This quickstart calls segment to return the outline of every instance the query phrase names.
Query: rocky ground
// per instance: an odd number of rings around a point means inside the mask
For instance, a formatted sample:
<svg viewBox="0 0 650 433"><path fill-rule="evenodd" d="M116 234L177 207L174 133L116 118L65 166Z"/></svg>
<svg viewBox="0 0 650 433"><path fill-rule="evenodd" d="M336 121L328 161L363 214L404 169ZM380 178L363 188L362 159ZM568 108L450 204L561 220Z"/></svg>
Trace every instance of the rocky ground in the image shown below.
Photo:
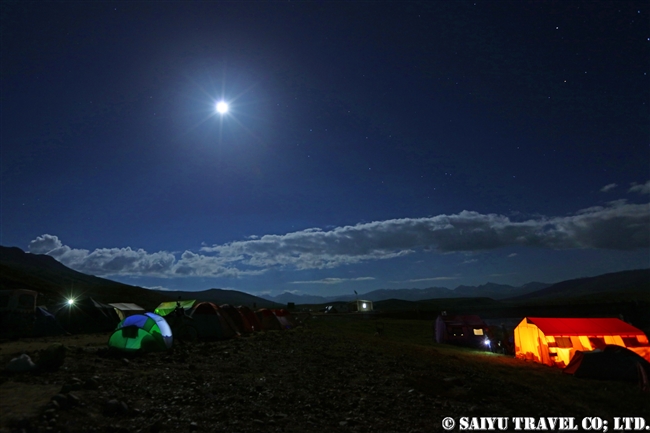
<svg viewBox="0 0 650 433"><path fill-rule="evenodd" d="M19 373L3 372L0 376L0 432L272 432L391 432L408 433L440 431L443 417L478 416L510 416L525 410L531 415L560 415L552 404L546 403L543 393L531 403L519 405L518 401L531 398L531 389L525 385L504 385L508 392L499 392L499 383L471 365L440 364L430 359L435 350L416 356L395 349L383 350L381 339L358 341L335 333L300 328L289 331L273 331L226 341L177 344L171 351L130 356L106 349L107 335L43 339L22 344L37 359L39 350L57 340L67 347L64 365L54 371ZM2 345L0 355L5 364L18 346Z"/></svg>

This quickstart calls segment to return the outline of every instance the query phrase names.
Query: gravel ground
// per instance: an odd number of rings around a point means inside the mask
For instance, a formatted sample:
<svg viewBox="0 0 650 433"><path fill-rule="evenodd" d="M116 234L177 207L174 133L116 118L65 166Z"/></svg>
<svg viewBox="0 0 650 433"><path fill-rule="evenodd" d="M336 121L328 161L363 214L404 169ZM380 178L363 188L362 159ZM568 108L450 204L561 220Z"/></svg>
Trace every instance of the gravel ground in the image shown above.
<svg viewBox="0 0 650 433"><path fill-rule="evenodd" d="M77 336L22 341L0 344L0 357L5 365L14 354L25 351L37 360L44 349L58 340L67 348L64 364L51 372L0 373L0 432L264 432L358 432L407 433L443 431L441 424L444 417L479 416L525 416L599 415L609 406L607 401L600 402L600 412L569 393L555 392L536 383L539 378L556 378L560 384L573 378L562 377L561 372L539 365L525 366L531 380L513 379L512 369L522 361L498 356L490 374L482 363L463 362L462 355L444 354L431 347L418 355L418 348L405 353L404 348L375 336L357 340L330 332L301 327L290 331L271 331L225 341L176 344L168 352L133 355L107 350L108 335ZM623 395L639 393L634 387L625 385ZM584 396L590 394L590 385L581 387ZM648 404L631 410L637 415ZM598 389L611 386L604 382Z"/></svg>
<svg viewBox="0 0 650 433"><path fill-rule="evenodd" d="M268 332L231 340L177 345L168 352L129 356L87 343L83 345L68 345L64 366L53 372L11 374L3 373L0 386L4 402L3 431L104 432L209 432L427 432L438 429L443 416L467 415L476 410L475 405L420 392L413 379L423 375L422 371L397 357L374 352L368 347L361 347L352 340L299 328L291 331ZM442 377L458 395L463 393L462 380Z"/></svg>

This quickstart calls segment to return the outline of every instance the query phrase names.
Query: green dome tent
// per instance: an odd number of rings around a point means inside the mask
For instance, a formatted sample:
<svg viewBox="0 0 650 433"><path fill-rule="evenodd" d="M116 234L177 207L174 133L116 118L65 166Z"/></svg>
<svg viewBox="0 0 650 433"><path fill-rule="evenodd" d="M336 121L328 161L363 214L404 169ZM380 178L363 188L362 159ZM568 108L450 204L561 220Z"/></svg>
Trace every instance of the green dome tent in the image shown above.
<svg viewBox="0 0 650 433"><path fill-rule="evenodd" d="M163 351L171 347L173 341L172 336L171 329L164 318L152 313L145 313L145 315L137 315L129 316L119 323L117 328L113 333L109 339L108 345L113 348L125 351Z"/></svg>

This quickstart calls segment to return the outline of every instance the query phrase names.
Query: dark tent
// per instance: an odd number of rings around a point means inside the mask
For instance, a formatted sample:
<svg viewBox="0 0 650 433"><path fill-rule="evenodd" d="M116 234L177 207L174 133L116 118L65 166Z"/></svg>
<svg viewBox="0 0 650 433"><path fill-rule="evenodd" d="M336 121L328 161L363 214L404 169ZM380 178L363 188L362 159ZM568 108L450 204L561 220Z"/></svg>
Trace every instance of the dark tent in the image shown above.
<svg viewBox="0 0 650 433"><path fill-rule="evenodd" d="M191 311L191 324L196 330L199 338L204 339L226 339L234 337L237 333L231 322L224 317L225 315L218 306L210 302L202 302L195 305Z"/></svg>
<svg viewBox="0 0 650 433"><path fill-rule="evenodd" d="M42 307L36 307L34 315L35 317L33 331L33 337L53 336L65 334L65 331L57 321L54 315Z"/></svg>
<svg viewBox="0 0 650 433"><path fill-rule="evenodd" d="M7 338L22 337L32 336L33 332L37 294L37 292L29 290L15 289L17 290L0 290L0 336Z"/></svg>
<svg viewBox="0 0 650 433"><path fill-rule="evenodd" d="M271 310L278 320L284 329L290 329L295 327L296 323L294 319L286 309L275 309Z"/></svg>
<svg viewBox="0 0 650 433"><path fill-rule="evenodd" d="M237 331L242 334L247 333L252 333L253 331L251 326L239 310L233 306L228 304L220 305L221 310L229 317L236 327Z"/></svg>
<svg viewBox="0 0 650 433"><path fill-rule="evenodd" d="M253 331L257 332L263 329L261 324L259 320L253 311L249 307L245 306L236 307L245 318Z"/></svg>
<svg viewBox="0 0 650 433"><path fill-rule="evenodd" d="M255 312L258 319L261 324L263 330L267 331L268 330L282 330L284 329L282 325L278 320L276 316L271 310L267 309L261 309Z"/></svg>
<svg viewBox="0 0 650 433"><path fill-rule="evenodd" d="M645 372L645 378L650 377L650 364L642 357L630 350L617 345L606 345L603 350L585 351L577 351L563 372L567 374L572 374L576 377L581 378L587 378L607 380L615 380L637 382L644 376L643 371Z"/></svg>
<svg viewBox="0 0 650 433"><path fill-rule="evenodd" d="M477 315L448 315L444 314L437 317L435 325L437 342L486 349L487 333L488 328L486 323Z"/></svg>
<svg viewBox="0 0 650 433"><path fill-rule="evenodd" d="M115 310L112 306L98 302L89 297L75 300L73 304L65 304L54 313L57 320L66 331L72 333L89 333L114 331L120 320Z"/></svg>

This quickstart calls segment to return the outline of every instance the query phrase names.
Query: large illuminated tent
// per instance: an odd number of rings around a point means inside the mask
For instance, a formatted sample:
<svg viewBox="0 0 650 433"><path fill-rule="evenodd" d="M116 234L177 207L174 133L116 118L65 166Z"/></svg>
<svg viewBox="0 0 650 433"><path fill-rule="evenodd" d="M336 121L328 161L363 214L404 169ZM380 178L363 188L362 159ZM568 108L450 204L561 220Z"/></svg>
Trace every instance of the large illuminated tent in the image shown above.
<svg viewBox="0 0 650 433"><path fill-rule="evenodd" d="M647 349L649 345L647 336L639 329L617 318L547 318L525 317L514 330L515 344L515 355L520 358L531 360L552 366L566 367L577 351L591 351L597 349L604 349L606 345L615 345L628 348L644 357L644 352L650 359L650 353Z"/></svg>
<svg viewBox="0 0 650 433"><path fill-rule="evenodd" d="M226 339L231 338L238 334L235 326L232 322L220 308L220 307L210 302L202 302L195 305L192 309L190 315L192 321L191 325L196 329L198 337L204 339Z"/></svg>
<svg viewBox="0 0 650 433"><path fill-rule="evenodd" d="M151 313L146 313L143 315L132 315L126 318L119 323L117 328L110 337L108 343L109 347L125 351L162 351L170 348L173 342L172 333L170 328L165 319L158 315Z"/></svg>
<svg viewBox="0 0 650 433"><path fill-rule="evenodd" d="M86 298L76 299L70 303L66 303L55 312L56 319L67 332L74 333L83 333L106 332L114 330L116 326L120 321L119 317L115 310L112 306L95 301L93 298L88 297Z"/></svg>

